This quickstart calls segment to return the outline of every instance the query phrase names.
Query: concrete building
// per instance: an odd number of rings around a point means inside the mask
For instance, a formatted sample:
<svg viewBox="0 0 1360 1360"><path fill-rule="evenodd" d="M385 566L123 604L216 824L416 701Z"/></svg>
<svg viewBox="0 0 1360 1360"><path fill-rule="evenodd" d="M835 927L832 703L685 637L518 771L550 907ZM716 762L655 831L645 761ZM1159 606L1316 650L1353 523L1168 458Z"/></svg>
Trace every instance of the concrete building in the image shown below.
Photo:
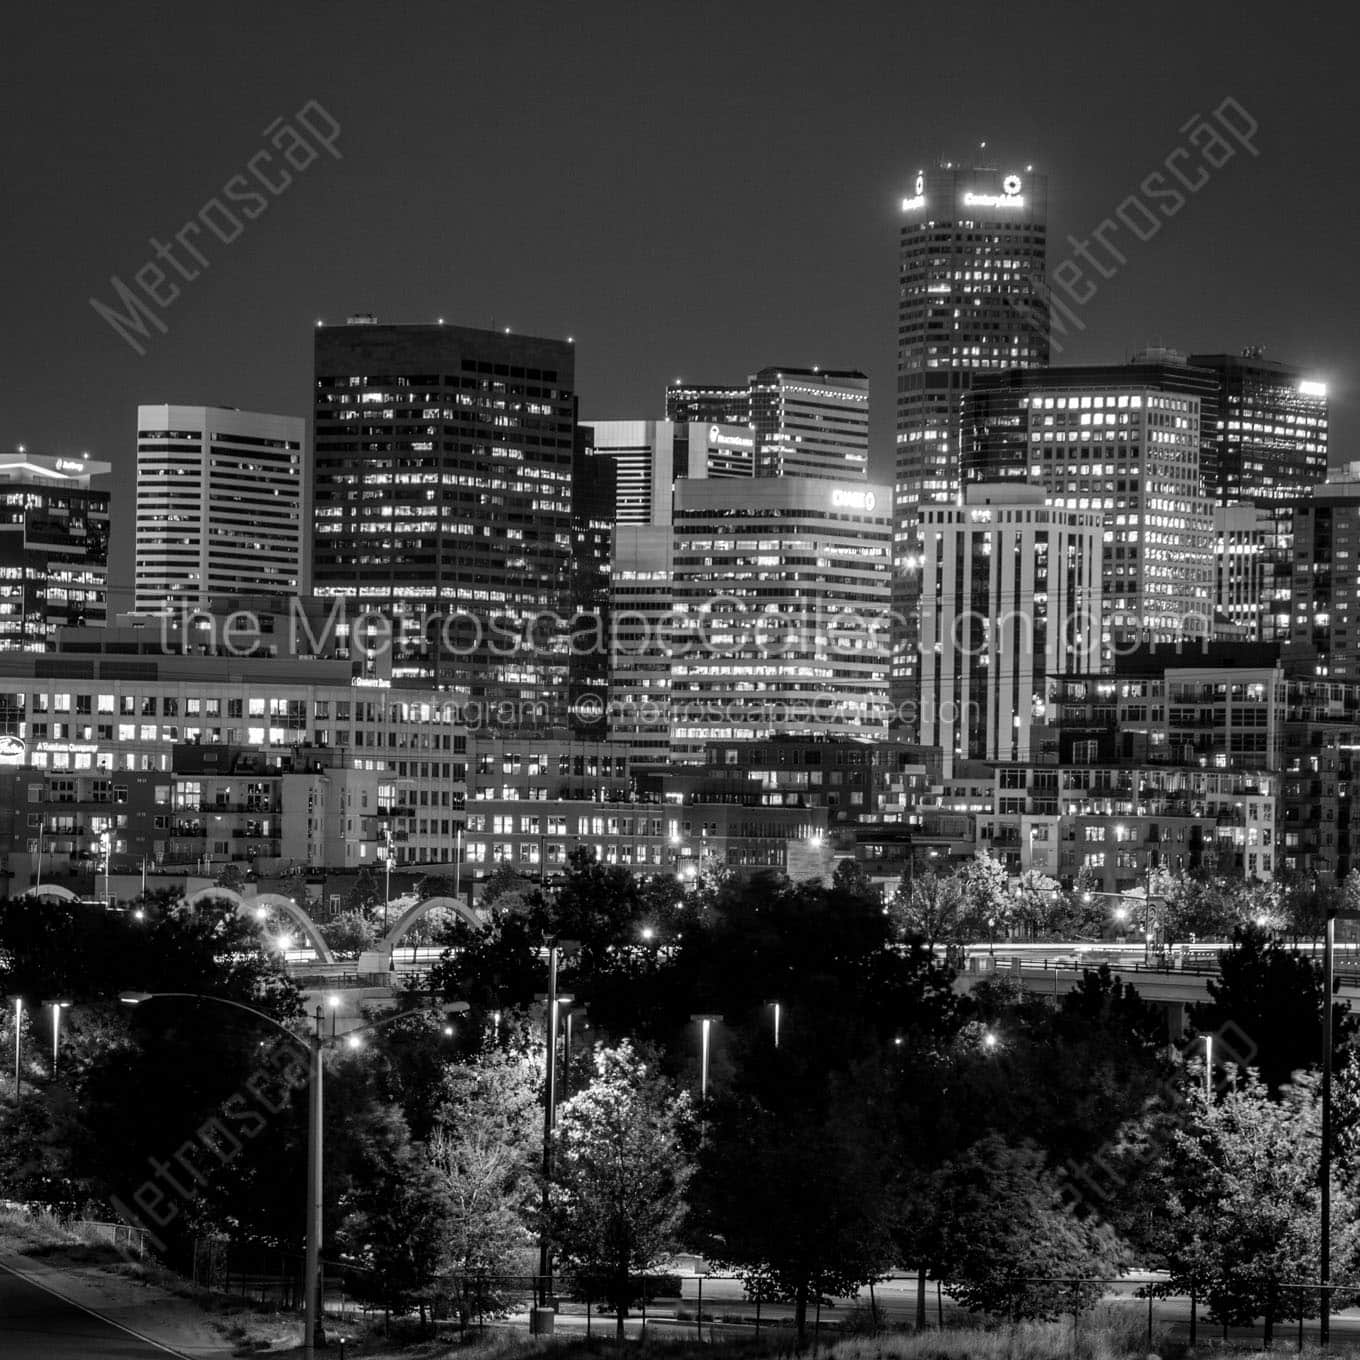
<svg viewBox="0 0 1360 1360"><path fill-rule="evenodd" d="M21 452L0 454L0 651L44 651L53 645L59 627L102 624L106 619L109 491L92 488L91 479L109 474L111 468L105 461Z"/></svg>
<svg viewBox="0 0 1360 1360"><path fill-rule="evenodd" d="M1101 608L1100 548L1103 525L1101 512L1049 504L1041 487L971 484L960 507L923 506L919 518L923 545L921 639L921 731L923 743L943 749L945 779L952 776L956 760L1030 760L1032 726L1044 717L1049 676L1088 671L1098 663Z"/></svg>
<svg viewBox="0 0 1360 1360"><path fill-rule="evenodd" d="M805 735L867 736L886 733L887 622L892 516L887 488L861 482L835 483L793 476L737 482L685 479L677 483L674 518L674 605L671 635L671 728L673 760L693 763L702 760L706 742L764 738L778 732Z"/></svg>
<svg viewBox="0 0 1360 1360"><path fill-rule="evenodd" d="M461 707L440 691L356 680L347 661L237 657L227 664L217 655L132 656L108 650L61 654L49 659L18 654L0 657L0 739L4 767L21 773L126 785L125 774L155 774L168 789L178 748L226 748L236 762L260 761L261 768L307 776L324 773L335 789L368 787L370 774L378 783L376 814L391 827L396 862L437 866L452 863L465 800L467 739ZM324 853L339 853L339 838L296 839L271 825L269 834L201 838L203 855L214 865L234 860L274 872L284 860L283 844L322 844ZM112 856L124 868L146 854L160 864L173 854L168 827L140 852L120 825L113 825ZM270 816L282 815L281 794L269 794ZM89 839L66 853L90 853ZM180 775L188 776L188 755L181 757ZM233 809L249 820L251 808Z"/></svg>
<svg viewBox="0 0 1360 1360"><path fill-rule="evenodd" d="M146 613L178 612L199 607L214 595L259 593L293 595L307 593L308 520L304 419L214 406L147 405L138 407L135 587L136 610Z"/></svg>
<svg viewBox="0 0 1360 1360"><path fill-rule="evenodd" d="M609 735L625 749L633 766L666 765L670 759L671 630L674 605L674 540L671 526L620 525L614 533L610 581L611 629Z"/></svg>
<svg viewBox="0 0 1360 1360"><path fill-rule="evenodd" d="M1235 503L1214 507L1215 567L1215 590L1214 605L1218 623L1229 625L1233 635L1251 642L1269 640L1275 628L1269 617L1275 593L1276 545L1277 541L1276 522L1268 508L1252 504Z"/></svg>

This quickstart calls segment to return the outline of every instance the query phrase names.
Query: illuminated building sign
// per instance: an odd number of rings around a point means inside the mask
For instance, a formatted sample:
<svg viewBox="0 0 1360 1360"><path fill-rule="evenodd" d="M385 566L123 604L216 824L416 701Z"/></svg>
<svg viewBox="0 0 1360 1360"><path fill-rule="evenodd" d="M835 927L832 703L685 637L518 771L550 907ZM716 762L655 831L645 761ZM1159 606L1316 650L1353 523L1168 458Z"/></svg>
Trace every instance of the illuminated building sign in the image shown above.
<svg viewBox="0 0 1360 1360"><path fill-rule="evenodd" d="M1321 382L1305 380L1299 382L1297 391L1302 396L1323 398L1327 397L1327 385Z"/></svg>
<svg viewBox="0 0 1360 1360"><path fill-rule="evenodd" d="M964 193L963 200L965 206L974 207L995 207L1020 208L1024 206L1025 200L1022 195L1014 194L1001 194L1003 195Z"/></svg>
<svg viewBox="0 0 1360 1360"><path fill-rule="evenodd" d="M836 489L832 492L832 505L836 507L873 511L876 504L876 495L871 491Z"/></svg>
<svg viewBox="0 0 1360 1360"><path fill-rule="evenodd" d="M26 744L23 739L12 735L0 735L0 766L23 765L26 753Z"/></svg>
<svg viewBox="0 0 1360 1360"><path fill-rule="evenodd" d="M918 209L924 206L925 200L924 195L918 194L913 197L903 199L901 205L902 211L908 211Z"/></svg>
<svg viewBox="0 0 1360 1360"><path fill-rule="evenodd" d="M713 445L749 449L754 446L754 440L750 438L723 434L718 425L712 425L709 431L709 443Z"/></svg>
<svg viewBox="0 0 1360 1360"><path fill-rule="evenodd" d="M82 473L86 471L85 465L82 461L63 458L56 459L56 467L58 471L72 473Z"/></svg>

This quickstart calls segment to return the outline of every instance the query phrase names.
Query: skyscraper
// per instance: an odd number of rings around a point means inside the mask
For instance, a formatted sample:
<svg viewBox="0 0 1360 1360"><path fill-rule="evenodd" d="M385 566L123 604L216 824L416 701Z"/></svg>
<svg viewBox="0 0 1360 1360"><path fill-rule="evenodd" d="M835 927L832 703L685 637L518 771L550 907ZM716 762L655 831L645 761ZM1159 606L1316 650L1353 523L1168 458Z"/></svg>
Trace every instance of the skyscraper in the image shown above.
<svg viewBox="0 0 1360 1360"><path fill-rule="evenodd" d="M43 651L54 645L58 627L105 623L107 611L106 587L110 492L91 488L91 477L108 475L111 466L103 461L20 452L0 455L0 651Z"/></svg>
<svg viewBox="0 0 1360 1360"><path fill-rule="evenodd" d="M1292 581L1292 646L1307 658L1315 675L1329 680L1360 681L1360 463L1353 462L1334 470L1332 479L1318 486L1295 514L1293 537L1294 559Z"/></svg>
<svg viewBox="0 0 1360 1360"><path fill-rule="evenodd" d="M977 373L1015 368L1044 367L1050 359L1045 276L1047 244L1047 176L1028 167L1022 172L949 164L917 172L911 194L902 200L898 281L898 345L896 507L899 543L909 541L917 507L922 503L954 501L959 486L958 461L963 398Z"/></svg>
<svg viewBox="0 0 1360 1360"><path fill-rule="evenodd" d="M665 411L667 419L680 423L694 422L746 426L751 422L749 385L691 384L678 380L667 385Z"/></svg>
<svg viewBox="0 0 1360 1360"><path fill-rule="evenodd" d="M1213 374L1214 388L1202 409L1202 468L1208 493L1217 504L1225 506L1240 502L1267 510L1273 529L1266 549L1269 571L1255 639L1281 642L1289 638L1294 515L1327 476L1329 412L1326 385L1293 365L1265 359L1260 348L1247 348L1241 355L1195 354L1188 359L1193 368Z"/></svg>
<svg viewBox="0 0 1360 1360"><path fill-rule="evenodd" d="M387 616L405 643L394 654L393 675L420 674L459 687L516 723L535 723L566 694L566 637L549 622L570 610L572 469L575 440L574 349L570 342L453 326L379 324L372 317L354 317L344 326L321 326L315 336L314 591Z"/></svg>
<svg viewBox="0 0 1360 1360"><path fill-rule="evenodd" d="M672 621L670 686L672 759L701 762L706 742L777 734L882 736L887 726L887 612L892 518L886 487L855 481L840 483L788 476L741 481L683 480L677 483L674 518L674 609Z"/></svg>
<svg viewBox="0 0 1360 1360"><path fill-rule="evenodd" d="M894 697L899 705L916 701L920 597L918 511L922 504L954 501L959 487L959 443L963 400L976 374L995 370L1046 366L1050 352L1047 282L1047 178L1030 167L1007 170L950 163L918 171L901 203L898 270L893 673Z"/></svg>
<svg viewBox="0 0 1360 1360"><path fill-rule="evenodd" d="M1204 491L1199 466L1201 396L1194 386L1208 378L1181 363L1146 363L1020 371L976 378L967 402L963 479L991 484L1001 469L1023 470L1025 480L1046 490L1053 506L1102 512L1105 526L1102 591L1107 649L1119 649L1131 642L1211 637L1215 590L1213 509Z"/></svg>
<svg viewBox="0 0 1360 1360"><path fill-rule="evenodd" d="M711 423L665 420L604 420L588 422L593 434L592 446L595 456L608 459L616 466L617 490L614 518L617 524L670 524L674 481L681 477L751 477L755 470L755 436L747 426Z"/></svg>
<svg viewBox="0 0 1360 1360"><path fill-rule="evenodd" d="M304 461L305 421L301 418L213 406L151 405L138 407L135 596L137 612L157 613L198 608L214 596L256 594L295 595L305 592L307 552Z"/></svg>
<svg viewBox="0 0 1360 1360"><path fill-rule="evenodd" d="M860 371L766 367L749 379L751 421L757 438L757 476L797 476L836 481L867 477L869 408L869 379Z"/></svg>
<svg viewBox="0 0 1360 1360"><path fill-rule="evenodd" d="M744 387L695 386L676 383L667 388L667 416L677 422L750 425L756 440L756 475L761 477L796 476L838 481L867 477L869 406L869 379L859 370L839 370L772 365L750 375Z"/></svg>
<svg viewBox="0 0 1360 1360"><path fill-rule="evenodd" d="M955 760L1026 761L1032 758L1031 728L1045 716L1049 676L1095 671L1100 654L1102 513L1047 504L1042 486L968 484L962 506L923 506L920 513L923 557L921 740L943 751L945 778L952 777Z"/></svg>

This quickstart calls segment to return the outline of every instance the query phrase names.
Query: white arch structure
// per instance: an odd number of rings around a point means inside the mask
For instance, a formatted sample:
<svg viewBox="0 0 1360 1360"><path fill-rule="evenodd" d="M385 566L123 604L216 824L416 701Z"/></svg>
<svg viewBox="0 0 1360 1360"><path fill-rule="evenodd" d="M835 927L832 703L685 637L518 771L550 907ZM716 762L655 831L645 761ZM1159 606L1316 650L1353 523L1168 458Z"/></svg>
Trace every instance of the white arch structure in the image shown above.
<svg viewBox="0 0 1360 1360"><path fill-rule="evenodd" d="M291 899L278 894L266 893L247 898L226 887L214 886L202 889L186 898L186 904L192 907L211 899L223 899L232 903L240 913L253 915L262 908L281 913L297 926L323 963L332 964L336 961L332 952L309 915Z"/></svg>
<svg viewBox="0 0 1360 1360"><path fill-rule="evenodd" d="M482 927L485 923L484 918L458 899L446 896L437 896L418 901L404 910L376 946L377 949L390 952L411 927L427 914L437 908L442 908L455 914L474 927Z"/></svg>
<svg viewBox="0 0 1360 1360"><path fill-rule="evenodd" d="M74 892L58 884L45 884L31 887L19 895L24 897L51 898L62 901L75 901L80 900Z"/></svg>

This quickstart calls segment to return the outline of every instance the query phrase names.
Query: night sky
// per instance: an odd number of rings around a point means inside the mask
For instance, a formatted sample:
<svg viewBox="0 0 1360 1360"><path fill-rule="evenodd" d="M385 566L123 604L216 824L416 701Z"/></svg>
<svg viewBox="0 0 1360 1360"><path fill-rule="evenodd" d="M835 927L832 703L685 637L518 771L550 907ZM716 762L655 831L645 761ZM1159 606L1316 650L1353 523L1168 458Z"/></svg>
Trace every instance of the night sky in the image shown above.
<svg viewBox="0 0 1360 1360"><path fill-rule="evenodd" d="M1087 305L1057 362L1115 362L1148 343L1233 352L1250 343L1315 370L1333 393L1332 461L1358 455L1356 221L1360 203L1360 99L1352 45L1336 27L1351 7L1212 4L749 3L367 4L43 4L8 16L1 130L7 198L0 445L106 458L127 474L115 487L115 585L129 581L135 405L150 402L216 403L308 416L312 327L366 310L386 321L449 321L576 338L583 416L660 417L668 379L738 380L768 362L864 368L873 380L875 476L891 480L897 203L921 163L975 157L1004 167L1032 162L1050 174L1050 266L1070 253L1066 234L1086 235L1190 136L1181 126L1232 96L1259 124L1256 158L1242 148L1145 244L1120 233L1127 259ZM266 127L316 100L340 125L338 160L322 153L229 245L209 236L199 247L209 266L183 285L139 357L91 307L154 257L147 238L167 240L268 143Z"/></svg>

